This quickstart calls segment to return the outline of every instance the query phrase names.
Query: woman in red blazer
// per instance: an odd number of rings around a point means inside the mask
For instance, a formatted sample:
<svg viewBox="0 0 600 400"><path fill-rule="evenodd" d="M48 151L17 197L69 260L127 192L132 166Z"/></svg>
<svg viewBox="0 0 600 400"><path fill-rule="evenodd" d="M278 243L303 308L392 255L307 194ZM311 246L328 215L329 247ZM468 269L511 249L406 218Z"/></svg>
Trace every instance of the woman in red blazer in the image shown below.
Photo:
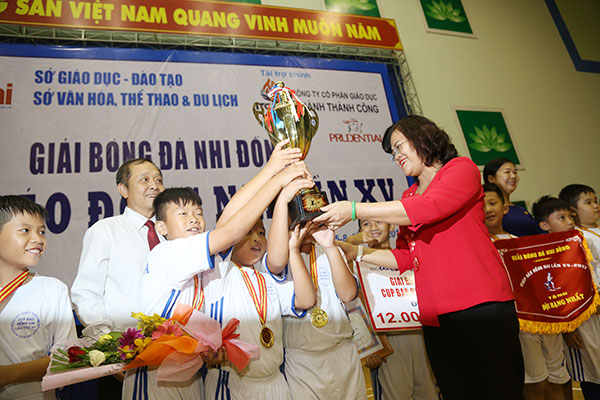
<svg viewBox="0 0 600 400"><path fill-rule="evenodd" d="M483 195L478 167L466 157L459 157L447 134L426 118L419 116L409 116L392 125L385 133L382 144L384 151L391 154L407 176L416 177L416 182L402 194L402 200L374 203L337 202L322 208L325 213L314 221L328 224L330 229L336 229L354 219L376 220L400 226L396 249L388 250L365 249L360 259L370 263L399 269L400 273L414 268L423 333L430 362L445 400L490 399L521 400L524 376L522 356L518 337L519 327L509 281L498 254L490 239L484 222ZM358 247L340 242L349 258L356 258Z"/></svg>

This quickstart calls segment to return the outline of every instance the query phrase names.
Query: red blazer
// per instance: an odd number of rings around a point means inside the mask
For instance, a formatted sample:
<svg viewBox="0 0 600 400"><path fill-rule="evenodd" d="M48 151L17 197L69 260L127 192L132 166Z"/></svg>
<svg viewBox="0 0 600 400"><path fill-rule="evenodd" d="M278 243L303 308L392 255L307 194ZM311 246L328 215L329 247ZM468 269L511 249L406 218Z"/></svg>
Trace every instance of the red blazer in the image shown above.
<svg viewBox="0 0 600 400"><path fill-rule="evenodd" d="M478 167L469 158L459 157L449 161L439 170L423 194L415 194L418 184L414 184L403 193L402 201L412 225L401 227L397 242L397 248L392 250L401 273L412 268L415 272L416 286L422 325L439 326L438 315L461 310L489 301L507 301L513 299L508 277L484 223L483 194Z"/></svg>

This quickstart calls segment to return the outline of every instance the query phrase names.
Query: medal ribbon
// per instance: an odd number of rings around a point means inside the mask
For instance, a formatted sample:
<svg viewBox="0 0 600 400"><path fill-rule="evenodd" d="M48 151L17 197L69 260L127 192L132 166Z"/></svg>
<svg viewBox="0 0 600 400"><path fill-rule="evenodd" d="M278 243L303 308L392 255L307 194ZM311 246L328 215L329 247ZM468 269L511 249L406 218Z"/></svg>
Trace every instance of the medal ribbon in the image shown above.
<svg viewBox="0 0 600 400"><path fill-rule="evenodd" d="M204 295L203 288L200 286L198 277L196 274L194 277L194 286L195 290L192 305L193 308L199 311L201 311L204 301Z"/></svg>
<svg viewBox="0 0 600 400"><path fill-rule="evenodd" d="M313 245L310 252L309 256L310 266L310 270L311 276L315 290L315 292L318 292L318 272L316 258L316 250L314 245Z"/></svg>
<svg viewBox="0 0 600 400"><path fill-rule="evenodd" d="M0 303L1 303L21 286L28 277L28 269L17 275L17 276L0 290Z"/></svg>
<svg viewBox="0 0 600 400"><path fill-rule="evenodd" d="M590 229L586 228L582 226L577 226L577 228L578 228L585 231L590 233L598 237L600 237L600 234L599 234L595 232Z"/></svg>
<svg viewBox="0 0 600 400"><path fill-rule="evenodd" d="M267 311L267 300L266 281L263 275L255 270L255 276L257 277L258 285L258 296L248 274L237 264L235 264L241 272L242 276L251 296L259 316L260 322L264 325L266 321Z"/></svg>
<svg viewBox="0 0 600 400"><path fill-rule="evenodd" d="M299 121L300 117L304 115L305 109L304 104L299 100L295 94L295 91L287 87L279 87L278 85L274 85L268 93L268 97L272 99L272 103L268 105L265 114L265 122L270 132L272 132L276 128L283 129L284 125L284 121L280 120L275 111L275 106L281 97L281 93L287 93L291 100L291 110L294 117L295 121ZM310 110L306 109L311 116Z"/></svg>

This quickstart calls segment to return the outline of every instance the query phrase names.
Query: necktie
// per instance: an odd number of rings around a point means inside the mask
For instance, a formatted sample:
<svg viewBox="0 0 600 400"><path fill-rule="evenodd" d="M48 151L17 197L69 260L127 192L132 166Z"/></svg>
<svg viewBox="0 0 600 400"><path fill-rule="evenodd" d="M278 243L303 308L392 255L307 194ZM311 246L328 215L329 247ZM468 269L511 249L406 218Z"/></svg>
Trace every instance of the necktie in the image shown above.
<svg viewBox="0 0 600 400"><path fill-rule="evenodd" d="M145 224L148 228L148 230L147 237L150 250L152 250L156 245L160 243L160 241L154 227L155 223L151 220L147 220Z"/></svg>

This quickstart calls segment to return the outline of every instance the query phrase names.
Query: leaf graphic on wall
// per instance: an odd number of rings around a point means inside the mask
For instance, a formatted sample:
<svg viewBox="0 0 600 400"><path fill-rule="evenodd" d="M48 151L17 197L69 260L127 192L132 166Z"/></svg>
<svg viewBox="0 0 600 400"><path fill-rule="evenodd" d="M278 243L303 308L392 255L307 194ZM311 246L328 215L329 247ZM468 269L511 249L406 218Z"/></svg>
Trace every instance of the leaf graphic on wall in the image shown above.
<svg viewBox="0 0 600 400"><path fill-rule="evenodd" d="M377 7L377 5L370 2L370 0L353 0L351 3L352 7L353 7L360 10L364 10L366 11L371 10Z"/></svg>
<svg viewBox="0 0 600 400"><path fill-rule="evenodd" d="M463 16L461 16L461 10L457 9L454 9L453 5L449 2L447 4L442 0L437 1L433 0L431 4L427 4L428 11L424 12L430 17L441 21L448 20L452 22L459 23L463 22L467 19Z"/></svg>
<svg viewBox="0 0 600 400"><path fill-rule="evenodd" d="M488 152L492 150L499 152L505 152L514 147L509 143L505 143L506 135L504 134L498 134L495 125L490 129L484 124L481 128L474 126L475 133L467 133L472 142L467 145L475 150L481 152Z"/></svg>

